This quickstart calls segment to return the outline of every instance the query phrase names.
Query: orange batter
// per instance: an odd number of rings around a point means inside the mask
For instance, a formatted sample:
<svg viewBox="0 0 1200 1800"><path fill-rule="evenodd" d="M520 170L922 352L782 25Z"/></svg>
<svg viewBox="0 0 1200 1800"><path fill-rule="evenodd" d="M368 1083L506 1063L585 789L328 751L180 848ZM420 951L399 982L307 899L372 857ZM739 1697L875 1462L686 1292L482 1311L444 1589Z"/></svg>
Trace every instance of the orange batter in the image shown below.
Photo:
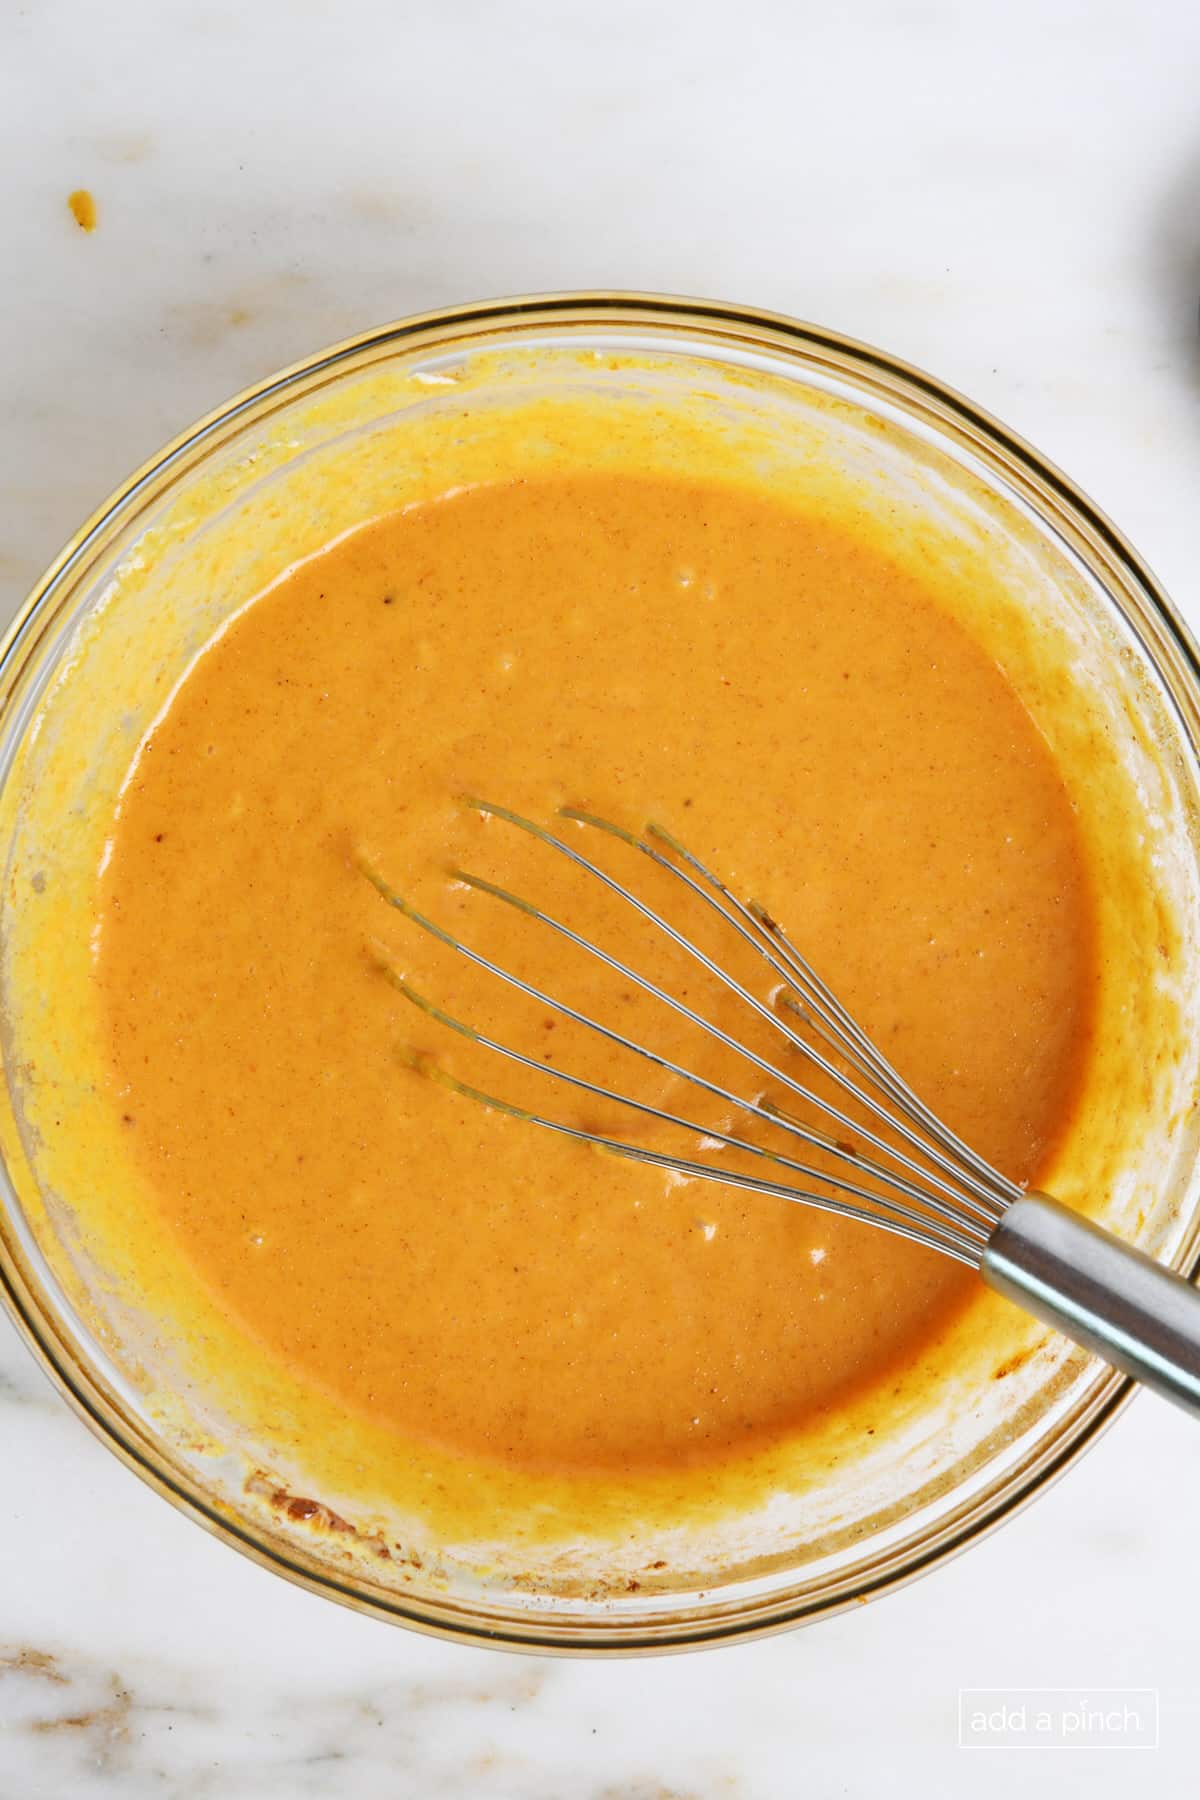
<svg viewBox="0 0 1200 1800"><path fill-rule="evenodd" d="M110 1030L112 1099L164 1215L212 1292L260 1340L347 1411L415 1439L532 1471L629 1471L724 1459L790 1431L901 1365L973 1290L974 1276L898 1240L785 1203L669 1179L486 1111L411 1069L409 1047L493 1092L587 1123L616 1121L549 1083L511 1071L407 1004L380 968L385 960L439 1004L546 1061L711 1122L713 1107L497 987L387 907L360 872L364 857L424 911L522 973L724 1079L709 1049L525 918L460 887L447 871L459 863L555 909L729 1025L729 1003L542 849L460 803L472 791L545 821L566 802L637 827L654 817L776 915L931 1105L1014 1178L1034 1180L1070 1113L1088 1029L1092 975L1090 897L1070 803L1051 755L1001 672L933 597L877 549L768 500L716 486L616 475L554 476L469 489L377 521L299 567L241 614L194 666L146 742L126 788L104 880L96 965Z"/></svg>

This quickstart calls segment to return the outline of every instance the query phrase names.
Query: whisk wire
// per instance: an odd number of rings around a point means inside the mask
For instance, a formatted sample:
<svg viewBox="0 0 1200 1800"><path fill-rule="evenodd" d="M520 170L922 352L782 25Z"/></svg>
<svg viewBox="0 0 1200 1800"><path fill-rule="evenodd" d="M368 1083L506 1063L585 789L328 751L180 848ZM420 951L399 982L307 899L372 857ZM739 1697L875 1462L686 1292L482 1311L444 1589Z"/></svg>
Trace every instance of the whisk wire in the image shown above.
<svg viewBox="0 0 1200 1800"><path fill-rule="evenodd" d="M975 1203L971 1194L962 1195L863 1124L728 1033L616 957L591 942L533 904L491 882L456 868L452 878L521 910L588 953L618 975L663 1004L754 1066L759 1072L789 1089L795 1096L922 1179L923 1189L905 1185L906 1191L926 1196L930 1185L959 1205ZM841 1160L861 1167L865 1164L855 1149L826 1137L822 1147ZM874 1163L867 1165L878 1178L898 1185L903 1179ZM726 983L741 997L752 1001L752 997L731 979ZM774 1025L776 1016L764 1008L764 1016ZM888 1116L875 1106L871 1109L885 1120ZM581 1022L591 1024L590 1020L574 1015ZM505 972L494 967L493 971L504 976ZM824 1059L817 1058L819 1065L825 1067Z"/></svg>
<svg viewBox="0 0 1200 1800"><path fill-rule="evenodd" d="M955 1224L967 1225L957 1207L876 1163L764 1101L748 1100L585 1014L559 998L519 978L427 918L385 881L368 863L360 865L381 896L415 924L483 970L533 1000L737 1108L758 1117L925 1206ZM381 956L379 964L389 979L406 997L443 1023L514 1060L527 1060L455 1019L423 998ZM539 917L537 909L513 897L522 910ZM562 1074L531 1061L531 1066L548 1075ZM690 1131L713 1136L705 1129L687 1121ZM886 1197L871 1193L871 1199L888 1205ZM607 1097L621 1103L626 1098L609 1092ZM639 984L642 979L630 970L630 978ZM986 1235L973 1226L972 1236ZM506 1110L523 1111L498 1102ZM624 1101L638 1109L640 1103Z"/></svg>
<svg viewBox="0 0 1200 1800"><path fill-rule="evenodd" d="M795 1095L864 1140L924 1182L932 1182L941 1193L963 1200L994 1223L1005 1203L934 1144L928 1143L912 1126L851 1081L823 1055L787 1026L783 1019L628 888L562 839L512 810L470 796L468 804L486 814L503 819L554 850L596 879L702 966L781 1035L851 1099L864 1105L874 1118L899 1135L940 1173L935 1175L863 1125L733 1039L640 975L532 904L491 883L457 869L454 877L530 914L755 1064L762 1072L788 1086ZM743 928L689 876L625 829L573 808L562 808L562 816L598 828L638 849L684 883L735 930L744 935ZM789 980L787 971L772 962L777 973ZM760 955L766 954L761 944L751 940ZM695 858L688 859L707 876Z"/></svg>
<svg viewBox="0 0 1200 1800"><path fill-rule="evenodd" d="M822 1170L772 1149L629 1096L563 1069L555 1068L463 1022L419 992L384 958L380 966L391 984L414 1005L440 1023L497 1055L557 1082L642 1115L676 1127L712 1143L768 1160L809 1180L829 1179ZM820 1134L815 1134L769 1105L745 1099L602 1026L603 1034L708 1092L809 1142L816 1136L818 1148L834 1147ZM981 1247L989 1232L914 1186L862 1159L863 1169L939 1214L942 1219L969 1234ZM562 1126L563 1132L610 1149L626 1148L633 1156L641 1155L642 1147L617 1145L615 1141L578 1127ZM900 1217L927 1230L932 1225L927 1216L889 1198L884 1202ZM877 1206L882 1198L877 1192L839 1177L839 1184L848 1194ZM470 1094L543 1126L547 1122L531 1111L482 1095L473 1088ZM437 1078L465 1092L464 1085L440 1071ZM720 1172L732 1184L737 1173ZM788 1187L779 1190L794 1198L796 1190ZM595 1023L577 1014L580 1023Z"/></svg>
<svg viewBox="0 0 1200 1800"><path fill-rule="evenodd" d="M417 1072L457 1094L483 1106L621 1158L691 1179L809 1205L816 1210L860 1221L868 1217L881 1229L941 1252L970 1267L979 1268L981 1243L965 1240L917 1214L899 1206L868 1214L860 1207L843 1203L830 1195L775 1182L624 1142L536 1113L467 1083L411 1050L402 1052L407 1063ZM405 996L452 1027L457 1024L405 986ZM468 1030L481 1044L504 1052L504 1047ZM672 1121L673 1115L658 1113L658 1117Z"/></svg>
<svg viewBox="0 0 1200 1800"><path fill-rule="evenodd" d="M791 942L782 926L754 902L741 902L695 855L659 826L650 823L646 835L661 839L718 892L739 917L751 921L771 949L753 939L767 963L804 994L806 1001L818 1014L816 1021L796 1008L823 1037L850 1059L863 1074L876 1082L957 1160L965 1161L980 1179L989 1200L988 1188L999 1187L1008 1203L1020 1198L1023 1191L978 1154L920 1100L913 1090ZM781 969L770 950L777 951L787 965ZM680 874L667 859L659 859L666 868ZM717 909L736 927L737 921L721 908ZM785 996L785 1004L796 1005Z"/></svg>
<svg viewBox="0 0 1200 1800"><path fill-rule="evenodd" d="M659 839L681 858L720 899L633 833L585 811L568 807L559 816L603 830L641 852L686 886L732 928L788 985L799 987L811 1011L807 1011L785 994L781 1003L791 1009L836 1052L844 1056L863 1077L877 1083L948 1155L936 1155L915 1135L909 1140L970 1191L993 1220L1007 1203L1022 1193L951 1131L920 1100L788 939L780 926L757 904L741 902L695 855L663 828L651 822L645 835ZM797 1049L812 1056L811 1047L791 1033L786 1033ZM846 1088L868 1101L835 1071L822 1064ZM978 1180L968 1183L959 1164L964 1160ZM881 1109L877 1115L895 1124L894 1117ZM997 1199L994 1188L1001 1188L1004 1198Z"/></svg>
<svg viewBox="0 0 1200 1800"><path fill-rule="evenodd" d="M559 837L507 808L471 797L466 803L531 835L592 877L711 974L844 1093L922 1157L920 1161L635 969L530 901L483 877L455 868L451 878L529 916L595 959L634 988L659 1002L857 1140L846 1142L804 1121L765 1095L749 1099L663 1055L504 968L419 911L364 858L359 865L383 899L448 948L519 993L732 1107L788 1134L836 1163L833 1172L553 1067L467 1025L421 994L381 954L380 967L402 996L435 1020L516 1065L646 1118L686 1131L704 1142L767 1160L791 1174L848 1198L629 1143L519 1107L467 1084L413 1051L408 1061L457 1093L604 1151L693 1178L806 1203L827 1212L868 1221L977 1267L989 1236L1016 1189L954 1136L926 1109L761 907L738 900L697 858L660 827L650 824L644 838L577 808L563 808L560 816L607 833L643 854L687 887L787 985L778 1000L892 1104L892 1110L848 1076L736 978L620 881ZM676 862L646 839L666 845ZM861 1141L886 1161L862 1152ZM863 1187L847 1170L875 1185Z"/></svg>

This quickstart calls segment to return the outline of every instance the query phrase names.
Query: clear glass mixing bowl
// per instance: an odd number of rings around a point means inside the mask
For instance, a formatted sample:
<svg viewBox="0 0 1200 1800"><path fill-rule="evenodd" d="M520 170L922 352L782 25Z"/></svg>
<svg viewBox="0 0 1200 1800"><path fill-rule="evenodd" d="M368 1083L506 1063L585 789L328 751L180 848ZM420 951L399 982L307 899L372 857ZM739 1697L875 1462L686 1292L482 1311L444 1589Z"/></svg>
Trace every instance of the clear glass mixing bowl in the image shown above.
<svg viewBox="0 0 1200 1800"><path fill-rule="evenodd" d="M1058 631L1130 769L1157 770L1145 803L1157 859L1188 909L1200 863L1196 805L1200 711L1196 651L1178 616L1132 548L1080 492L1011 433L926 375L830 332L746 309L648 296L583 294L491 303L405 320L319 354L236 398L162 451L84 525L27 599L0 653L0 757L7 955L19 956L22 925L13 879L31 833L68 832L71 797L38 780L37 709L89 631L158 630L175 618L169 656L177 665L274 571L355 520L321 512L322 458L362 458L361 517L379 509L388 465L418 409L461 418L463 443L487 413L495 371L528 390L707 417L762 458L791 456L800 486L835 462L859 484L865 507L888 506L898 532L968 533L990 545L1032 630ZM560 1652L654 1651L768 1632L878 1596L963 1548L1025 1503L1080 1453L1130 1396L1130 1382L1052 1338L953 1412L924 1422L889 1466L863 1470L834 1506L811 1494L691 1550L663 1582L604 1581L593 1550L574 1571L540 1566L534 1552L490 1571L358 1555L343 1533L312 1530L316 1504L273 1505L250 1443L215 1458L185 1424L146 1404L144 1372L124 1350L119 1307L74 1225L69 1196L41 1192L37 1145L22 1131L17 1076L22 1052L10 961L0 1017L12 1129L0 1182L0 1285L16 1326L80 1415L126 1464L182 1510L266 1567L362 1611L451 1637ZM1189 1017L1167 1083L1139 1103L1155 1112L1100 1215L1177 1267L1194 1273L1200 1253ZM254 567L227 567L211 557L212 522L240 508L259 527ZM312 498L307 543L275 531L283 485L304 481ZM1179 988L1200 991L1197 949L1186 929L1172 951ZM159 570L176 585L120 600L130 570ZM188 603L187 568L204 543L207 577ZM139 698L123 696L122 727L137 735Z"/></svg>

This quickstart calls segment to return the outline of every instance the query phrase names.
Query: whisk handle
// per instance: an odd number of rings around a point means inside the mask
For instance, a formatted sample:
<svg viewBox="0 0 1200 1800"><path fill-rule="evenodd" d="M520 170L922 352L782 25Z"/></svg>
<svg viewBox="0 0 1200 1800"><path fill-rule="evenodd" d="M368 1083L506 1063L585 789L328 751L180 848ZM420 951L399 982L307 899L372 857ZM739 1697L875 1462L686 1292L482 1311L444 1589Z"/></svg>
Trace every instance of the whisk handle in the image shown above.
<svg viewBox="0 0 1200 1800"><path fill-rule="evenodd" d="M1102 1228L1047 1197L1033 1193L1013 1203L991 1235L982 1257L981 1272L989 1286L1166 1398L1200 1419L1200 1289Z"/></svg>

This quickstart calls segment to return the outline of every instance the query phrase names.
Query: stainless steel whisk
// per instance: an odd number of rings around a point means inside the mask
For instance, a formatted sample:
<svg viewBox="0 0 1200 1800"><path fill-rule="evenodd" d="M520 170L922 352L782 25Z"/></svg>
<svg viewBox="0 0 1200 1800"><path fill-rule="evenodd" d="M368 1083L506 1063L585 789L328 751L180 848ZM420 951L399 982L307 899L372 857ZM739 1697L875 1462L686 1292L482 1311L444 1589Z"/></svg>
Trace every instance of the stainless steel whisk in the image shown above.
<svg viewBox="0 0 1200 1800"><path fill-rule="evenodd" d="M413 1055L412 1063L463 1096L608 1152L699 1180L793 1201L893 1232L974 1268L991 1288L1200 1418L1200 1293L1182 1277L1045 1195L1024 1191L977 1154L926 1107L761 906L738 898L669 832L650 824L642 837L579 809L563 808L560 817L617 839L668 872L766 964L781 987L774 1006L759 997L627 886L563 839L509 809L472 798L469 806L531 835L601 884L777 1031L841 1097L866 1115L866 1124L619 959L532 903L489 881L456 868L455 879L527 914L705 1033L789 1095L789 1108L729 1090L508 971L418 911L369 862L362 869L386 902L468 961L557 1014L774 1128L773 1144L759 1144L591 1082L500 1042L448 1014L385 962L384 972L403 995L430 1016L493 1053L568 1087L695 1135L706 1149L718 1146L765 1160L788 1177L779 1179L631 1143L508 1103ZM819 1153L828 1167L818 1167L777 1147L780 1136Z"/></svg>

